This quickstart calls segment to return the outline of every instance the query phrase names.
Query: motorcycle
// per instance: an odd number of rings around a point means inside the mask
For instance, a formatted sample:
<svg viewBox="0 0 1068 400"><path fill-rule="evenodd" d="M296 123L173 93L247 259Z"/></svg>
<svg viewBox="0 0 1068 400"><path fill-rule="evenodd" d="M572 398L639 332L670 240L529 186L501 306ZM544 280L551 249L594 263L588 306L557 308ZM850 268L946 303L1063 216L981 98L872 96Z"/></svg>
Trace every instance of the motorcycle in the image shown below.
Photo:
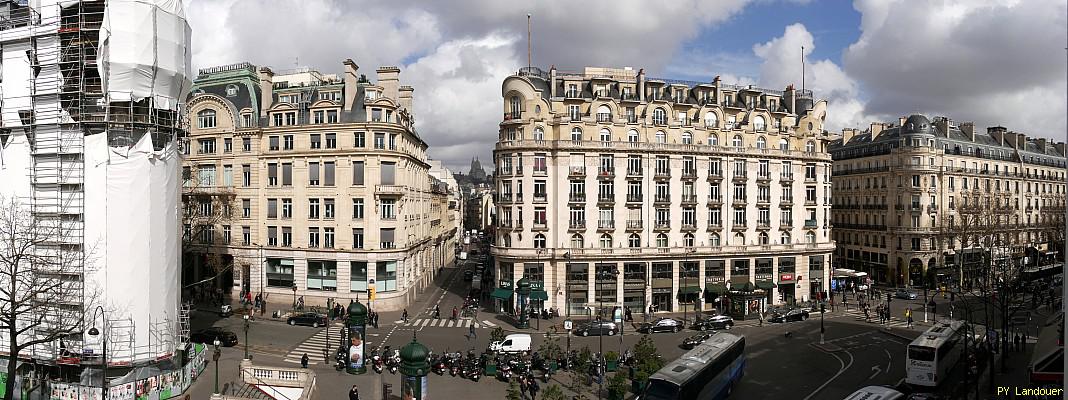
<svg viewBox="0 0 1068 400"><path fill-rule="evenodd" d="M385 355L385 363L391 374L396 374L400 363L399 350L390 350L388 345L386 346Z"/></svg>
<svg viewBox="0 0 1068 400"><path fill-rule="evenodd" d="M225 304L220 307L220 316L224 318L229 317L232 315L232 306L228 304Z"/></svg>
<svg viewBox="0 0 1068 400"><path fill-rule="evenodd" d="M383 371L383 367L384 363L382 357L377 350L372 350L369 357L372 368L375 372L381 374Z"/></svg>
<svg viewBox="0 0 1068 400"><path fill-rule="evenodd" d="M336 352L335 359L336 363L335 368L337 371L341 371L347 367L347 360L348 362L347 352L344 347L339 347Z"/></svg>
<svg viewBox="0 0 1068 400"><path fill-rule="evenodd" d="M461 374L462 362L462 358L459 352L449 354L448 368L449 367L451 377Z"/></svg>
<svg viewBox="0 0 1068 400"><path fill-rule="evenodd" d="M446 367L445 361L447 353L440 355L432 355L430 359L430 363L432 372L441 376L445 373Z"/></svg>

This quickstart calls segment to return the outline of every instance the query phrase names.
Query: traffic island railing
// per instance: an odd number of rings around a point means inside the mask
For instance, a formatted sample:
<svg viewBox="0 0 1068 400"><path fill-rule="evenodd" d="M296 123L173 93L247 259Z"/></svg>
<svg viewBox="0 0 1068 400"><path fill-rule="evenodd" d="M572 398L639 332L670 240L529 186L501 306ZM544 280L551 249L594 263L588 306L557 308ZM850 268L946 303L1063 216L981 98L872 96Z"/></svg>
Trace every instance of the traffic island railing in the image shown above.
<svg viewBox="0 0 1068 400"><path fill-rule="evenodd" d="M310 400L313 395L317 378L315 372L310 369L277 367L258 365L253 365L251 360L246 360L241 361L240 372L243 383L255 387L273 397L288 400ZM302 388L299 397L290 399L281 394L271 390L271 387ZM214 394L210 400L244 400L248 398L230 395Z"/></svg>

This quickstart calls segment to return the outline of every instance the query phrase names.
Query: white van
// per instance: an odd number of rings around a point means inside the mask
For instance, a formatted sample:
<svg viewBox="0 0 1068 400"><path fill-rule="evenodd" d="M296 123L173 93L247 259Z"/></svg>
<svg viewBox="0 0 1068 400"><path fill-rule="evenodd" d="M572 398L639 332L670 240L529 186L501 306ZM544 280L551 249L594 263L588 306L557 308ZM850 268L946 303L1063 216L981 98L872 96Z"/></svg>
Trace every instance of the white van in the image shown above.
<svg viewBox="0 0 1068 400"><path fill-rule="evenodd" d="M495 342L497 341L491 343L489 349L494 352L513 353L522 352L531 350L531 336L528 334L510 334L505 337L503 341Z"/></svg>
<svg viewBox="0 0 1068 400"><path fill-rule="evenodd" d="M845 400L901 400L905 399L905 395L899 391L883 386L867 386L846 397Z"/></svg>

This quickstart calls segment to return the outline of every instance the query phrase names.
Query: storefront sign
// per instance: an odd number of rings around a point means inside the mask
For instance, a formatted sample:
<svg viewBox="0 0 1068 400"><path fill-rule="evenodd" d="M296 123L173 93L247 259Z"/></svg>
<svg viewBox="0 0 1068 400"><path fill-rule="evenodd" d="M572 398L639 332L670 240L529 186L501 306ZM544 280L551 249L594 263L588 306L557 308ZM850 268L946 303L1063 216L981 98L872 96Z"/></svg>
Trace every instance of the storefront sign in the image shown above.
<svg viewBox="0 0 1068 400"><path fill-rule="evenodd" d="M792 274L780 274L780 281L793 281L794 275Z"/></svg>

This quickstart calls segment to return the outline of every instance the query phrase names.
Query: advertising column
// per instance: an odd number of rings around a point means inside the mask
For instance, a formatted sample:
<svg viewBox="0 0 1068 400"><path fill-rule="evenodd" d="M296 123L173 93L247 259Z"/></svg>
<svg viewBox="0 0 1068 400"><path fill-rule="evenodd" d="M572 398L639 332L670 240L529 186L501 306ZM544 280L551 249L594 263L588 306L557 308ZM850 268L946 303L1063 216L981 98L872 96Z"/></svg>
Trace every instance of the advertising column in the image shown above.
<svg viewBox="0 0 1068 400"><path fill-rule="evenodd" d="M348 361L346 367L346 371L350 374L362 374L366 372L365 357L365 334L366 320L368 313L367 308L357 301L352 301L348 307L348 319L346 322L346 327L349 339L348 348Z"/></svg>

